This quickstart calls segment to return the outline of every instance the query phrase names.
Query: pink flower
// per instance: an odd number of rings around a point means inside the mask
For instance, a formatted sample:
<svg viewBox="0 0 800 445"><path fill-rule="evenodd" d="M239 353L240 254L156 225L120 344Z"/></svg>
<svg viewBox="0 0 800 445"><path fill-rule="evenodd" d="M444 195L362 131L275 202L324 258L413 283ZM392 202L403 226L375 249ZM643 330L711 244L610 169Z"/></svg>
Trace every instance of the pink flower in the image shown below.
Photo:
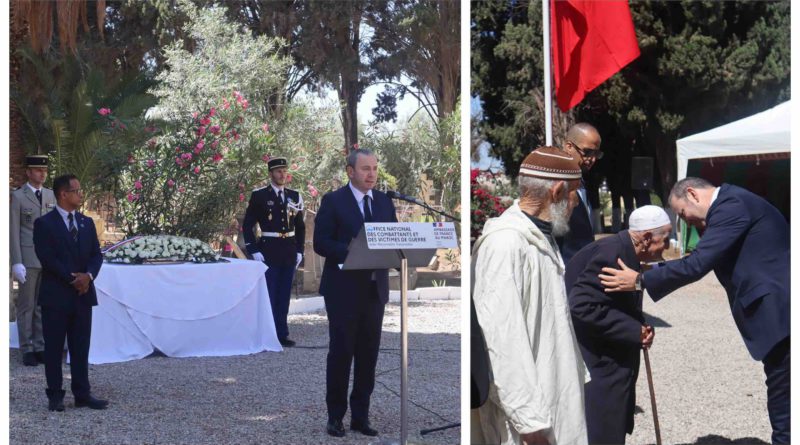
<svg viewBox="0 0 800 445"><path fill-rule="evenodd" d="M217 153L215 153L212 158L213 162L218 163L216 162L220 162L223 158L223 157L221 154Z"/></svg>
<svg viewBox="0 0 800 445"><path fill-rule="evenodd" d="M234 91L233 94L235 98L239 101L242 99L241 93L238 91Z"/></svg>
<svg viewBox="0 0 800 445"><path fill-rule="evenodd" d="M318 196L318 191L314 186L309 184L308 187L309 192L312 197L314 197Z"/></svg>
<svg viewBox="0 0 800 445"><path fill-rule="evenodd" d="M269 154L264 154L261 159L262 159L263 162L269 162L270 158Z"/></svg>
<svg viewBox="0 0 800 445"><path fill-rule="evenodd" d="M264 123L261 128L265 133L269 133L269 125L268 123Z"/></svg>
<svg viewBox="0 0 800 445"><path fill-rule="evenodd" d="M241 103L243 109L247 109L249 104L250 103L246 100L243 100Z"/></svg>
<svg viewBox="0 0 800 445"><path fill-rule="evenodd" d="M135 158L131 155L129 154L127 161L130 164L132 164L136 162Z"/></svg>
<svg viewBox="0 0 800 445"><path fill-rule="evenodd" d="M198 112L193 112L192 114L192 118L195 119L196 119L199 114Z"/></svg>
<svg viewBox="0 0 800 445"><path fill-rule="evenodd" d="M147 144L150 149L151 149L155 148L156 144L156 140L154 138L149 140L148 140Z"/></svg>
<svg viewBox="0 0 800 445"><path fill-rule="evenodd" d="M219 142L218 140L214 140L211 144L212 148L215 149L218 147Z"/></svg>
<svg viewBox="0 0 800 445"><path fill-rule="evenodd" d="M175 160L176 164L180 166L184 165L183 164L183 162L181 158L180 157L176 157Z"/></svg>
<svg viewBox="0 0 800 445"><path fill-rule="evenodd" d="M185 187L182 186L178 188L178 191L181 193L185 192Z"/></svg>
<svg viewBox="0 0 800 445"><path fill-rule="evenodd" d="M234 139L238 141L240 139L240 135L237 133L234 134Z"/></svg>
<svg viewBox="0 0 800 445"><path fill-rule="evenodd" d="M207 129L203 126L201 126L196 130L196 134L199 136L203 136L205 134L206 130Z"/></svg>
<svg viewBox="0 0 800 445"><path fill-rule="evenodd" d="M148 168L152 168L155 164L155 161L152 159L148 159L146 162L146 164Z"/></svg>
<svg viewBox="0 0 800 445"><path fill-rule="evenodd" d="M141 181L140 180L136 180L134 184L134 188L138 190L143 188Z"/></svg>
<svg viewBox="0 0 800 445"><path fill-rule="evenodd" d="M175 182L171 179L170 178L167 182L168 187L172 188L175 184Z"/></svg>
<svg viewBox="0 0 800 445"><path fill-rule="evenodd" d="M359 148L357 143L355 143L354 145L353 143L353 148L356 150Z"/></svg>
<svg viewBox="0 0 800 445"><path fill-rule="evenodd" d="M124 123L120 121L119 124L119 128L124 130L125 129L127 128L125 124Z"/></svg>
<svg viewBox="0 0 800 445"><path fill-rule="evenodd" d="M291 165L291 169L294 170L296 170L298 168L298 164L294 163Z"/></svg>
<svg viewBox="0 0 800 445"><path fill-rule="evenodd" d="M200 172L200 167L198 166L193 170L195 174L199 174Z"/></svg>
<svg viewBox="0 0 800 445"><path fill-rule="evenodd" d="M238 186L238 188L242 191L244 191L245 187L243 183L239 183Z"/></svg>
<svg viewBox="0 0 800 445"><path fill-rule="evenodd" d="M129 192L127 196L127 198L128 202L132 202L138 200L139 196L139 195Z"/></svg>
<svg viewBox="0 0 800 445"><path fill-rule="evenodd" d="M220 133L221 129L219 125L214 125L209 128L209 130L212 134L216 135Z"/></svg>
<svg viewBox="0 0 800 445"><path fill-rule="evenodd" d="M201 125L206 126L208 126L209 125L211 121L210 119L206 117L200 120Z"/></svg>
<svg viewBox="0 0 800 445"><path fill-rule="evenodd" d="M222 108L225 110L229 109L231 104L226 100L225 99Z"/></svg>
<svg viewBox="0 0 800 445"><path fill-rule="evenodd" d="M245 195L242 193L240 193L239 198L239 202L243 202L245 199Z"/></svg>
<svg viewBox="0 0 800 445"><path fill-rule="evenodd" d="M291 174L287 174L286 178L286 182L291 182L292 180L292 176Z"/></svg>
<svg viewBox="0 0 800 445"><path fill-rule="evenodd" d="M112 110L108 108L101 108L97 110L100 115L105 116L106 116L112 113Z"/></svg>
<svg viewBox="0 0 800 445"><path fill-rule="evenodd" d="M214 117L216 113L216 109L213 107L211 107L208 116L210 117Z"/></svg>
<svg viewBox="0 0 800 445"><path fill-rule="evenodd" d="M152 126L149 126L144 128L144 131L149 133L153 133L157 131L157 128Z"/></svg>

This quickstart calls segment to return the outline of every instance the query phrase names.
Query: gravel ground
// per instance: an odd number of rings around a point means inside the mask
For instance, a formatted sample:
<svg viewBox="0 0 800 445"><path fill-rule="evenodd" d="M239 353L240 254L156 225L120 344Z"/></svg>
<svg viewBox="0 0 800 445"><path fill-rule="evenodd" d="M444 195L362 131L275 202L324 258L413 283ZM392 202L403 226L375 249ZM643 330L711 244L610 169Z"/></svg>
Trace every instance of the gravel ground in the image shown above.
<svg viewBox="0 0 800 445"><path fill-rule="evenodd" d="M762 364L750 357L735 326L724 290L712 273L700 281L679 290L655 304L649 297L644 297L644 310L650 321L656 328L654 343L650 353L662 442L668 444L762 444L770 442L771 430L767 413L765 377ZM635 415L635 427L632 436L628 436L628 444L655 444L654 425L644 363L642 359L637 389L637 405L644 411Z"/></svg>
<svg viewBox="0 0 800 445"><path fill-rule="evenodd" d="M131 362L90 366L90 378L95 396L110 399L110 408L104 411L74 408L70 391L65 398L66 412L52 413L46 410L44 367L22 367L19 350L11 349L9 441L15 444L217 444L367 444L373 439L348 430L346 438L336 439L325 434L326 412L324 396L327 344L327 320L324 313L289 316L291 335L302 347L291 348L282 353L268 352L245 356L192 358L151 357ZM410 304L409 319L409 431L413 436L421 430L460 422L460 301L430 301ZM371 422L384 438L399 438L400 401L399 306L391 303L386 310L376 386L372 397ZM460 440L460 428L454 428L424 436L427 444L454 444ZM65 366L65 389L69 388L69 368ZM349 415L345 420L345 428L349 427Z"/></svg>

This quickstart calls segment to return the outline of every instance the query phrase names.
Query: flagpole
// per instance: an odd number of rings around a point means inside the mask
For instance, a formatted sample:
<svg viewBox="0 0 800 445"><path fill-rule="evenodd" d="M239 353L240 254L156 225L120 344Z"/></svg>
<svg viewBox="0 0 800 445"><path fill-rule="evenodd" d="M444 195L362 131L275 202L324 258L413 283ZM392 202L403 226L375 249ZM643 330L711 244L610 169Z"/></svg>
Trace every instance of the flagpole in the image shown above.
<svg viewBox="0 0 800 445"><path fill-rule="evenodd" d="M550 52L551 48L550 41L550 0L542 0L543 25L543 42L544 74L543 78L544 82L545 126L546 146L552 146L552 111L551 74L551 59Z"/></svg>

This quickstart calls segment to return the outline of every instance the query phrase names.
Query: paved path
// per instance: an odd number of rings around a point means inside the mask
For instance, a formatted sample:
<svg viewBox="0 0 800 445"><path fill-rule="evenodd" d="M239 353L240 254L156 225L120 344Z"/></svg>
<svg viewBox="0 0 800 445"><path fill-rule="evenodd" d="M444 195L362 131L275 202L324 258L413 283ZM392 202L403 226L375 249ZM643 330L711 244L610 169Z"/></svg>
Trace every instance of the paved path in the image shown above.
<svg viewBox="0 0 800 445"><path fill-rule="evenodd" d="M335 439L325 433L326 415L324 397L327 320L323 313L290 316L291 335L302 347L288 349L282 353L263 353L236 357L180 358L153 357L125 363L90 366L90 377L95 395L110 399L111 405L105 412L74 408L71 393L65 398L66 412L50 413L46 408L44 369L23 367L17 350L10 350L10 442L16 444L313 444L368 444L372 439L349 431L344 439ZM460 300L410 303L410 394L409 431L414 432L460 421ZM389 304L386 311L376 387L372 398L371 421L384 437L399 437L399 305ZM433 444L455 444L460 440L460 428L424 435L425 442Z"/></svg>
<svg viewBox="0 0 800 445"><path fill-rule="evenodd" d="M762 364L753 360L749 355L735 326L724 290L712 273L702 280L681 289L655 303L648 297L644 297L644 310L656 330L655 341L650 353L663 444L761 444L770 442L771 431L766 406L766 388ZM651 407L643 359L637 387L637 405L644 410L635 416L635 428L632 436L628 436L627 444L654 444L655 438Z"/></svg>

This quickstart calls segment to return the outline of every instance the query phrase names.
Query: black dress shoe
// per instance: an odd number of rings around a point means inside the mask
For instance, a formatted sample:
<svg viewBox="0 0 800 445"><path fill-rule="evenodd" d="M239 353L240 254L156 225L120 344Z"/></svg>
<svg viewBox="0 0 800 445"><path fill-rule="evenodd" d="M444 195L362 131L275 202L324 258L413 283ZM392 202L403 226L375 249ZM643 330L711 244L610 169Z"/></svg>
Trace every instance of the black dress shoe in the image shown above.
<svg viewBox="0 0 800 445"><path fill-rule="evenodd" d="M361 422L355 421L351 421L351 430L359 432L367 436L376 436L380 433L371 427L369 421Z"/></svg>
<svg viewBox="0 0 800 445"><path fill-rule="evenodd" d="M45 363L45 359L44 352L42 351L36 351L34 354L38 363L43 364Z"/></svg>
<svg viewBox="0 0 800 445"><path fill-rule="evenodd" d="M345 430L343 424L341 420L329 420L327 424L327 433L332 436L337 437L345 437Z"/></svg>
<svg viewBox="0 0 800 445"><path fill-rule="evenodd" d="M63 402L63 399L59 400L55 399L51 399L48 403L48 410L50 411L54 411L63 412L65 409Z"/></svg>
<svg viewBox="0 0 800 445"><path fill-rule="evenodd" d="M37 366L39 363L34 352L25 352L27 353L23 353L23 364L26 366Z"/></svg>
<svg viewBox="0 0 800 445"><path fill-rule="evenodd" d="M54 390L46 389L46 393L48 398L48 409L51 411L56 411L63 412L65 408L63 403L63 399L65 394L65 390Z"/></svg>
<svg viewBox="0 0 800 445"><path fill-rule="evenodd" d="M75 399L75 408L88 407L91 409L101 410L106 408L108 405L108 401L95 398L89 394L88 398L82 399Z"/></svg>
<svg viewBox="0 0 800 445"><path fill-rule="evenodd" d="M296 344L296 342L287 338L279 340L280 344L284 347L294 347Z"/></svg>

